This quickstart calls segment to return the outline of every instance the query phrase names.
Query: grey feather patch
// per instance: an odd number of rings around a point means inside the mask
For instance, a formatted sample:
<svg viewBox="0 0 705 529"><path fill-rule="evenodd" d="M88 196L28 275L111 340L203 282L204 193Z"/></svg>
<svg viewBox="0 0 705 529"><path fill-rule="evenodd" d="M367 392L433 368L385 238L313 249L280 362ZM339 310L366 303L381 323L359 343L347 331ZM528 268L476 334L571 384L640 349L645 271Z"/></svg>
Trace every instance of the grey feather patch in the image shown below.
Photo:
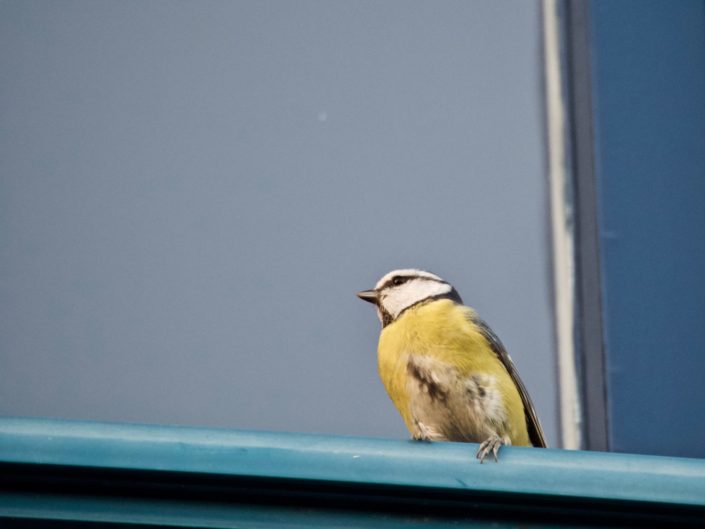
<svg viewBox="0 0 705 529"><path fill-rule="evenodd" d="M533 446L538 447L547 447L545 436L536 412L527 390L522 381L509 355L498 337L486 323L478 317L473 317L472 322L477 326L495 354L502 363L509 374L517 389L520 395L524 408L526 422L529 438Z"/></svg>
<svg viewBox="0 0 705 529"><path fill-rule="evenodd" d="M448 389L443 386L437 376L431 371L423 368L411 360L407 364L407 371L410 376L417 381L422 392L428 395L431 400L445 401L448 395Z"/></svg>
<svg viewBox="0 0 705 529"><path fill-rule="evenodd" d="M456 368L432 356L409 354L405 365L407 372L407 388L409 399L408 408L414 422L411 434L419 438L465 442L481 442L500 430L505 430L506 417L501 394L498 390L496 378L490 375L478 374L465 377L460 376Z"/></svg>

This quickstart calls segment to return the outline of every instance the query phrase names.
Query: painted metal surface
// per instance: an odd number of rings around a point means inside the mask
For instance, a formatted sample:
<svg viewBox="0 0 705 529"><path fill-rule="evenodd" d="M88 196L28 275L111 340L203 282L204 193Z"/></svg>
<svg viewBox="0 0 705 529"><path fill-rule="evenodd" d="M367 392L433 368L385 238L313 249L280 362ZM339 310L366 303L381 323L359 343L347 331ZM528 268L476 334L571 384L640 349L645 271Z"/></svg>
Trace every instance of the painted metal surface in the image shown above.
<svg viewBox="0 0 705 529"><path fill-rule="evenodd" d="M705 513L705 460L511 447L502 448L500 463L480 464L474 457L475 445L452 443L424 443L375 439L155 426L26 419L0 419L0 470L4 476L0 496L0 516L125 521L120 517L132 512L130 520L165 525L192 518L190 526L205 525L226 510L231 521L246 513L263 523L268 513L283 520L299 519L304 515L282 499L297 495L306 503L314 494L318 500L307 512L321 517L328 501L337 506L356 496L365 499L353 517L369 511L368 522L394 504L390 511L400 516L399 502L424 503L435 516L427 517L430 524L447 504L451 513L468 515L470 505L496 506L498 516L506 506L515 506L519 519L528 514L541 521L541 512L562 512L568 520L578 504L581 514L596 509L623 517L655 509L656 516L683 512L690 521ZM237 495L222 492L236 481ZM262 510L262 503L280 505L276 509ZM490 508L476 524L494 516ZM351 517L349 504L340 515ZM411 518L417 522L425 518L418 513ZM185 508L191 515L181 517L178 513ZM184 505L195 499L190 512ZM159 486L165 493L154 495Z"/></svg>
<svg viewBox="0 0 705 529"><path fill-rule="evenodd" d="M705 274L705 115L705 4L704 0L662 1L619 1L600 0L590 3L593 62L593 91L595 130L595 164L599 196L600 250L602 261L604 337L606 356L607 405L610 450L705 458L705 383Z"/></svg>

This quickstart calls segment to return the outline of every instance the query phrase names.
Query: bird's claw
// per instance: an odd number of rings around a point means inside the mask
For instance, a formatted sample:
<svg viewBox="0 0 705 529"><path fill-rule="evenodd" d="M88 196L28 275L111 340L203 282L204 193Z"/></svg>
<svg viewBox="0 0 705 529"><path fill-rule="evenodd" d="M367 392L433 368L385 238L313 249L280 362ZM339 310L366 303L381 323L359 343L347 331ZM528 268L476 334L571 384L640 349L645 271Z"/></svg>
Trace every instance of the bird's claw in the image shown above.
<svg viewBox="0 0 705 529"><path fill-rule="evenodd" d="M430 442L433 434L432 430L427 426L423 423L414 418L415 427L412 436L413 439L417 441Z"/></svg>
<svg viewBox="0 0 705 529"><path fill-rule="evenodd" d="M498 462L498 453L501 446L509 443L495 434L489 438L481 443L476 455L477 459L479 459L480 463L484 463L484 460L491 451L495 462Z"/></svg>

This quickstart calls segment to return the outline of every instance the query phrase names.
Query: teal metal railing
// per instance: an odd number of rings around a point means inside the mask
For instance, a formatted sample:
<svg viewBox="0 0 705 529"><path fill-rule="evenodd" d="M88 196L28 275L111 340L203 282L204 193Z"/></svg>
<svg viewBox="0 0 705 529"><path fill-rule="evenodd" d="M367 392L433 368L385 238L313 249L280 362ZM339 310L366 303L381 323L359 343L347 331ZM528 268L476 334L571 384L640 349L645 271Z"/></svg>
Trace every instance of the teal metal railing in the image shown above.
<svg viewBox="0 0 705 529"><path fill-rule="evenodd" d="M340 526L387 527L405 523L413 525L479 525L501 523L492 527L597 525L635 523L642 525L697 524L705 520L705 460L513 447L502 448L499 463L480 464L474 457L476 445L453 443L429 443L286 433L270 433L175 427L29 419L0 419L0 521L35 520L47 524L69 521L95 524L120 523L191 527Z"/></svg>

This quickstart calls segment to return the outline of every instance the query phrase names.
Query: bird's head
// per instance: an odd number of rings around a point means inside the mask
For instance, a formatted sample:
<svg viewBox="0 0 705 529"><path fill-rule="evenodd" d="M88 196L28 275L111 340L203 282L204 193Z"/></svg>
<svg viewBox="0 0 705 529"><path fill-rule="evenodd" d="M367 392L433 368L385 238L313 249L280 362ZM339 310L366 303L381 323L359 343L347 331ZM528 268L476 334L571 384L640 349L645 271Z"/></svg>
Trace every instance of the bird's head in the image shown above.
<svg viewBox="0 0 705 529"><path fill-rule="evenodd" d="M400 269L389 272L379 280L374 289L358 292L357 297L376 305L378 315L383 327L394 321L407 309L422 302L434 299L448 298L462 304L461 299L454 287L436 275L426 271L415 269Z"/></svg>

